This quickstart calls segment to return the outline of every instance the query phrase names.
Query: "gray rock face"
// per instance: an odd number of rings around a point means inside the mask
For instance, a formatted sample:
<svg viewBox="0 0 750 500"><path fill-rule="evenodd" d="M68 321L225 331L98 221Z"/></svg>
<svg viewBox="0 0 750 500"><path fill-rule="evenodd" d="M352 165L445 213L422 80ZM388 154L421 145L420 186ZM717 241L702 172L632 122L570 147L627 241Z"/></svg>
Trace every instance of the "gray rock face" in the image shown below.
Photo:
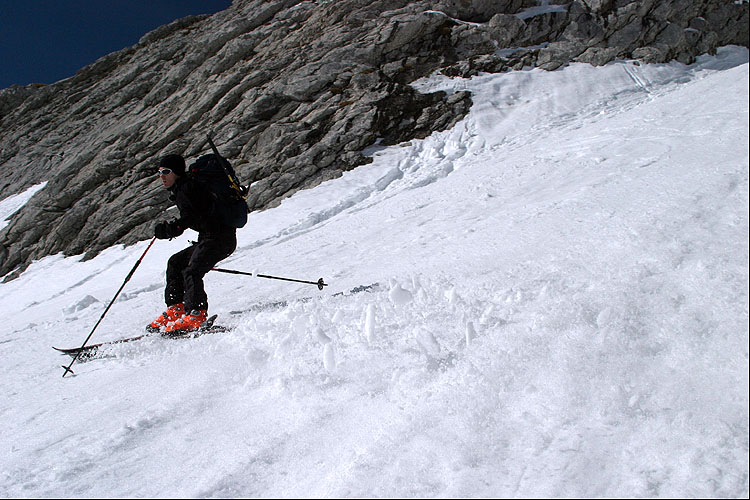
<svg viewBox="0 0 750 500"><path fill-rule="evenodd" d="M748 3L727 1L579 0L558 5L530 0L365 1L235 0L230 8L214 15L186 17L149 33L135 45L103 57L70 78L47 86L12 87L0 91L0 155L2 199L44 180L48 181L0 233L0 274L12 279L34 259L56 253L93 255L114 244L130 244L150 237L154 223L170 204L154 173L160 155L180 152L190 160L205 152L205 133L215 130L215 141L245 183L253 182L248 203L253 211L269 207L298 190L308 188L369 161L359 152L379 140L386 145L423 137L450 127L465 116L471 105L470 94L419 94L408 83L439 70L453 77L532 66L553 70L573 60L600 65L617 58L637 58L651 63L676 59L689 64L694 57L730 43L748 46Z"/></svg>

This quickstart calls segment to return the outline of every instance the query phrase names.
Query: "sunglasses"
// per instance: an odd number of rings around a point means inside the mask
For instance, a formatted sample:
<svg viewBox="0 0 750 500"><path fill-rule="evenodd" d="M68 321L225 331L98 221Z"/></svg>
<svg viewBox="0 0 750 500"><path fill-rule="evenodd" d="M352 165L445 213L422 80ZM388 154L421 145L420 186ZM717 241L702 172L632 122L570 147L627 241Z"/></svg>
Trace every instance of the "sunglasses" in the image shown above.
<svg viewBox="0 0 750 500"><path fill-rule="evenodd" d="M166 169L162 169L158 170L157 175L160 176L166 176L173 172L172 171L171 169L165 168Z"/></svg>

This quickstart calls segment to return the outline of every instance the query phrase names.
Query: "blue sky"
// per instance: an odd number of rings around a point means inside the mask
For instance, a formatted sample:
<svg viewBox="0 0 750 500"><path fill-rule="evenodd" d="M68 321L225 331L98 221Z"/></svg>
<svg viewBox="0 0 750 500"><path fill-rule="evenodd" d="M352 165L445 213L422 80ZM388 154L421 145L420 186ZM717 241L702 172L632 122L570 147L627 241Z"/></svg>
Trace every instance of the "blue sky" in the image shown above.
<svg viewBox="0 0 750 500"><path fill-rule="evenodd" d="M93 62L100 57L136 43L143 35L160 26L187 15L213 13L230 7L231 0L0 0L0 88L6 88L14 84L24 85L32 83L52 83L71 76L79 69Z"/></svg>

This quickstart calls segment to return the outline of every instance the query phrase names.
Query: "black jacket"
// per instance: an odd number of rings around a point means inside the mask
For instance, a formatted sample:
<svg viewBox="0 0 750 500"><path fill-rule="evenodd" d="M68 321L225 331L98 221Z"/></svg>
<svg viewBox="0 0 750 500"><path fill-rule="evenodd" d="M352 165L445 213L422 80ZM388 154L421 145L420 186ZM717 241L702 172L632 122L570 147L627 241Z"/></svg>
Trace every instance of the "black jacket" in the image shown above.
<svg viewBox="0 0 750 500"><path fill-rule="evenodd" d="M222 223L215 214L215 204L211 193L201 184L186 176L179 176L170 190L172 194L171 198L176 204L181 215L175 222L182 232L187 228L192 229L205 236L211 236L236 232L235 228Z"/></svg>

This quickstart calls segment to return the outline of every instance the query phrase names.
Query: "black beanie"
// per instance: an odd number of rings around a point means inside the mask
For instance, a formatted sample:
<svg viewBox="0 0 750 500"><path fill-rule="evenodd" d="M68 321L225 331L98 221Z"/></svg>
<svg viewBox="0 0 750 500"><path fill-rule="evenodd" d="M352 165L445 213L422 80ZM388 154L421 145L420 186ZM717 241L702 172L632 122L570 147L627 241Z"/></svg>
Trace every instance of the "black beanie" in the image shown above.
<svg viewBox="0 0 750 500"><path fill-rule="evenodd" d="M184 158L180 155L176 154L170 154L165 156L161 159L159 164L159 168L167 168L171 170L178 176L184 176L186 167Z"/></svg>

